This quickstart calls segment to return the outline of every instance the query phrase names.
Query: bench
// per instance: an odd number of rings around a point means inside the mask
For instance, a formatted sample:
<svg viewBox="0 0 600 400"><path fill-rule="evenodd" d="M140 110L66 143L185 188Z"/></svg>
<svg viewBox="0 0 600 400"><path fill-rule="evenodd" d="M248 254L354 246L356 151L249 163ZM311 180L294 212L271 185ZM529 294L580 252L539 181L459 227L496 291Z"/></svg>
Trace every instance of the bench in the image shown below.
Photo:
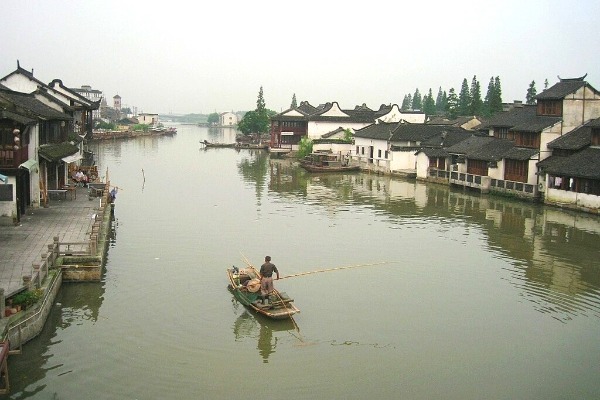
<svg viewBox="0 0 600 400"><path fill-rule="evenodd" d="M62 187L63 190L67 190L67 191L70 195L70 199L72 200L77 198L77 187L75 186L70 185L66 185Z"/></svg>
<svg viewBox="0 0 600 400"><path fill-rule="evenodd" d="M68 190L64 189L49 189L47 190L49 198L51 198L53 195L59 199L62 198L66 200L67 197L66 197Z"/></svg>

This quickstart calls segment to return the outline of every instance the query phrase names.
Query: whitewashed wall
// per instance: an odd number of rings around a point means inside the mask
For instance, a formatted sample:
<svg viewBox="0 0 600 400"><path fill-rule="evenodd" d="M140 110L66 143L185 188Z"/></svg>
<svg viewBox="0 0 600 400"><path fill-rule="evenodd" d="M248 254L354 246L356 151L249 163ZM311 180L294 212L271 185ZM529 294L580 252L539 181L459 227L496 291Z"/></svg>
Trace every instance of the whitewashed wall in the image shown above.
<svg viewBox="0 0 600 400"><path fill-rule="evenodd" d="M600 96L594 93L588 86L584 88L581 88L574 93L566 97L563 102L563 125L562 134L567 133L591 119L600 118Z"/></svg>

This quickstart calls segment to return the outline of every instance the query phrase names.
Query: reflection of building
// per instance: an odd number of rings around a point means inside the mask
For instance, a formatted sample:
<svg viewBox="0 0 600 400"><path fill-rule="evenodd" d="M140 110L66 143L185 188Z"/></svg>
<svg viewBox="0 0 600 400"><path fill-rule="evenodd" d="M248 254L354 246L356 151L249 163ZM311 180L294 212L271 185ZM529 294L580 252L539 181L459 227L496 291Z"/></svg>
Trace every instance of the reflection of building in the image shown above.
<svg viewBox="0 0 600 400"><path fill-rule="evenodd" d="M496 196L483 196L445 186L375 174L340 174L320 176L302 174L293 166L278 160L271 161L269 189L283 196L295 196L304 204L327 210L327 215L334 216L366 209L372 214L399 223L405 230L424 229L433 241L446 234L448 248L442 249L450 256L444 267L453 268L451 258L453 246L472 255L479 254L484 247L493 261L473 260L481 265L482 274L492 265L506 269L501 274L519 295L531 303L531 307L562 321L569 321L574 315L595 314L600 307L598 292L600 285L600 253L598 247L600 240L600 217L593 216ZM365 237L366 246L382 246L375 236ZM406 251L405 243L397 242L399 254Z"/></svg>

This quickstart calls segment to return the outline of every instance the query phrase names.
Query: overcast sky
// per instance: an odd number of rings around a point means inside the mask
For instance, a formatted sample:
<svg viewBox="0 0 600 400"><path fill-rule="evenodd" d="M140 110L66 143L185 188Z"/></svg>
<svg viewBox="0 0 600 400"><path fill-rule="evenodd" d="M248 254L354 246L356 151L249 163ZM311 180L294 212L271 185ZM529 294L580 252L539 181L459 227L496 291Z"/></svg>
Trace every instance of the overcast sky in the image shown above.
<svg viewBox="0 0 600 400"><path fill-rule="evenodd" d="M255 109L258 92L262 85L267 108L280 112L290 107L293 95L314 105L336 100L344 110L365 103L374 110L382 104L401 104L405 94L413 94L417 87L423 95L431 88L435 97L439 87L447 91L453 87L458 92L464 78L478 77L484 97L491 76L500 76L504 101L523 100L530 82L534 79L539 94L546 78L552 86L560 77L577 77L588 73L587 82L600 90L600 35L597 30L600 1L585 0L569 1L426 1L406 3L401 1L357 2L331 0L325 1L178 1L114 1L2 0L0 32L0 77L16 70L17 60L38 79L47 83L58 77L68 87L87 85L104 92L111 106L113 95L120 94L124 105L138 108L139 112L161 113L206 113Z"/></svg>

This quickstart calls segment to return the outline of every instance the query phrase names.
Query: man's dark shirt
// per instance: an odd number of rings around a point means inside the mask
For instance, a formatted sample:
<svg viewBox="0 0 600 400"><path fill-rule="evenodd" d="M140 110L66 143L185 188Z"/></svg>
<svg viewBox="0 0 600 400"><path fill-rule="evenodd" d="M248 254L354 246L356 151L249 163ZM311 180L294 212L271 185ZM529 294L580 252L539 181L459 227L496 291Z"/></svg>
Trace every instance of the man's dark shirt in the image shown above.
<svg viewBox="0 0 600 400"><path fill-rule="evenodd" d="M266 277L272 277L273 272L279 273L275 265L270 262L266 262L261 266L260 271L261 276Z"/></svg>

